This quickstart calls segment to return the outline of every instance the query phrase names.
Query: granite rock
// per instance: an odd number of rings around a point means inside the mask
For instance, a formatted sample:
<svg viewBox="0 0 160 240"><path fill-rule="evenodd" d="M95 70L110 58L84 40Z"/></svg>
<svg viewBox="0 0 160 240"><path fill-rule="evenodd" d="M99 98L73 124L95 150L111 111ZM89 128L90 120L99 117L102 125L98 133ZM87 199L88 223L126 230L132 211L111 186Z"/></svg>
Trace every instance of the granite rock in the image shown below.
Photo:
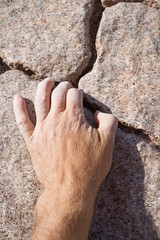
<svg viewBox="0 0 160 240"><path fill-rule="evenodd" d="M100 186L96 201L94 214L89 236L89 240L125 240L132 239L137 240L141 239L144 240L151 239L158 240L160 237L160 172L160 147L158 147L152 143L144 136L138 135L133 132L129 132L127 133L125 129L118 129L117 131L113 157L113 162L110 173L105 179L101 186ZM87 120L92 126L96 126L94 121L93 112L85 108L85 113Z"/></svg>
<svg viewBox="0 0 160 240"><path fill-rule="evenodd" d="M126 133L118 128L111 171L102 184L99 190L96 201L94 214L89 236L89 240L126 240L130 239L139 240L139 239L144 240L152 239L156 240L160 239L160 171L160 151L155 149L151 144L141 137L133 133Z"/></svg>
<svg viewBox="0 0 160 240"><path fill-rule="evenodd" d="M110 8L106 8L103 14L98 33L96 45L97 49L97 59L91 72L90 72L80 79L79 88L83 89L85 93L92 96L105 105L111 110L113 114L117 116L122 123L135 128L142 129L150 135L152 139L160 137L160 95L159 91L160 87L159 54L159 45L160 41L159 34L159 26L160 14L159 10L147 6L141 3L120 3ZM92 99L90 97L91 104L93 104Z"/></svg>
<svg viewBox="0 0 160 240"><path fill-rule="evenodd" d="M109 240L142 239L157 239L160 237L158 228L160 227L159 210L160 197L159 192L159 163L160 153L145 139L132 133L126 133L118 128L111 172L105 180L99 190L95 207L95 211L90 232L89 239L96 240L101 239ZM1 211L0 230L0 235L3 240L13 239L12 240L30 239L35 217L35 204L40 192L40 188L39 183L35 175L31 161L23 139L16 125L12 107L12 98L15 93L21 93L26 99L27 106L29 110L31 119L35 124L35 113L33 105L33 101L37 83L22 72L17 70L10 70L0 75L0 133L1 137L0 142L0 179L1 183L0 194L0 207ZM85 108L85 114L88 122L96 128L92 112Z"/></svg>
<svg viewBox="0 0 160 240"><path fill-rule="evenodd" d="M34 78L39 78L43 79L44 77L51 76L57 79L57 81L67 80L74 82L78 78L89 62L91 56L89 40L89 23L92 10L93 0L84 0L80 1L68 0L61 0L53 1L55 0L19 1L15 0L9 1L0 1L0 54L3 59L8 65L10 67L25 71L30 75L33 75Z"/></svg>
<svg viewBox="0 0 160 240"><path fill-rule="evenodd" d="M150 6L156 8L158 8L159 10L160 6L160 0L144 0L144 4L145 3Z"/></svg>
<svg viewBox="0 0 160 240"><path fill-rule="evenodd" d="M0 75L0 146L0 180L1 184L0 193L0 209L1 213L0 226L0 239L7 240L11 239L16 240L24 239L26 240L30 238L34 220L34 209L37 197L40 193L40 189L38 181L35 175L28 151L27 150L23 139L16 125L12 107L12 98L15 93L20 93L31 100L33 100L37 83L33 81L21 71L15 70L10 70ZM35 122L35 114L32 102L28 100L26 100L32 121Z"/></svg>

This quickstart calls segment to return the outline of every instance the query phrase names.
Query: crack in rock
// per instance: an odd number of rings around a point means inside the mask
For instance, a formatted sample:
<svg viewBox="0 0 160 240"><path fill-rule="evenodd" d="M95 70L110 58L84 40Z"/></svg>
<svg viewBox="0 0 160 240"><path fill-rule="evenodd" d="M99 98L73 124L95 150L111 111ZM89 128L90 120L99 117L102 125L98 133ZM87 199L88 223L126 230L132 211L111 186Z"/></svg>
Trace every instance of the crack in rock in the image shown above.
<svg viewBox="0 0 160 240"><path fill-rule="evenodd" d="M151 133L147 132L143 129L138 128L134 128L136 127L128 124L128 123L120 121L118 121L118 128L122 130L127 133L133 133L137 135L142 137L156 149L160 151L160 139L156 137ZM98 110L103 112L106 113L112 113L112 111L104 104L100 102L96 99L93 97L88 95L83 92L83 103L85 108L90 110L92 113L93 114Z"/></svg>
<svg viewBox="0 0 160 240"><path fill-rule="evenodd" d="M1 57L0 58L0 74L4 73L9 70L10 70L9 66L5 63Z"/></svg>
<svg viewBox="0 0 160 240"><path fill-rule="evenodd" d="M158 34L158 28L159 12L157 9L151 8L141 3L119 3L119 4L105 10L101 21L96 40L96 46L98 55L96 61L92 70L83 76L80 80L78 85L84 92L98 100L100 105L104 107L106 109L105 105L107 105L118 118L123 125L139 129L143 129L143 132L150 136L152 141L159 145L159 101L158 94L159 84L158 80L159 78L157 45L159 41ZM94 100L90 99L92 104L96 104Z"/></svg>
<svg viewBox="0 0 160 240"><path fill-rule="evenodd" d="M140 2L154 8L160 8L160 0L101 0L102 4L102 5L104 8L108 7L112 7L112 6L121 2L135 3Z"/></svg>
<svg viewBox="0 0 160 240"><path fill-rule="evenodd" d="M93 66L96 61L97 57L97 52L96 45L95 43L97 34L99 27L100 22L102 18L102 13L103 15L104 8L102 7L101 0L94 0L93 7L93 9L89 24L89 38L91 54L90 62L89 60L88 64L76 81L76 85L74 86L78 87L78 83L81 78L85 75L92 70Z"/></svg>
<svg viewBox="0 0 160 240"><path fill-rule="evenodd" d="M10 66L13 68L11 69L16 69L22 71L23 72L27 75L33 77L35 74L32 70L24 67L23 64L19 63L16 63L13 67L12 63Z"/></svg>
<svg viewBox="0 0 160 240"><path fill-rule="evenodd" d="M63 1L64 8L61 1L36 1L36 2L29 0L26 5L22 0L18 5L16 1L10 2L6 5L4 1L0 2L0 27L1 31L0 44L0 53L3 57L8 65L12 67L24 71L28 76L33 75L36 80L45 78L50 76L60 82L66 80L74 83L88 65L91 56L89 38L89 26L90 18L92 15L94 0L85 0L78 2L73 0L69 1Z"/></svg>

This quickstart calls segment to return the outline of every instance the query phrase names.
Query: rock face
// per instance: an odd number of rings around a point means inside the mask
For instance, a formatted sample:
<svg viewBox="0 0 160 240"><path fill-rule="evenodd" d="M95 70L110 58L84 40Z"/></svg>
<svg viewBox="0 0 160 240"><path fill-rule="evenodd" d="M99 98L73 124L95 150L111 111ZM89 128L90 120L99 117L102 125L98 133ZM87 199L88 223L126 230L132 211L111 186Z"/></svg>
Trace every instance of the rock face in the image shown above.
<svg viewBox="0 0 160 240"><path fill-rule="evenodd" d="M1 211L0 228L0 238L4 240L15 239L19 240L22 239L29 239L33 227L34 217L34 209L37 197L39 193L39 185L32 166L30 158L23 139L16 125L12 107L12 98L15 93L20 93L31 100L33 100L36 87L37 84L22 72L17 70L8 71L0 76L0 147L0 180L1 184L0 193L0 207ZM33 116L35 115L30 100L27 105L32 111L30 111ZM31 116L33 121L34 121L33 117Z"/></svg>
<svg viewBox="0 0 160 240"><path fill-rule="evenodd" d="M113 164L110 172L108 176L104 181L99 190L96 202L94 215L91 227L89 239L100 240L102 239L107 240L126 240L130 239L139 240L153 239L158 240L160 237L160 213L159 204L160 194L159 190L160 185L159 183L160 179L159 170L160 165L159 161L160 157L160 152L156 150L142 138L132 133L126 133L118 129L116 138L116 142L114 151Z"/></svg>
<svg viewBox="0 0 160 240"><path fill-rule="evenodd" d="M160 7L160 0L144 0L144 4L145 3L152 7L157 8L159 9Z"/></svg>
<svg viewBox="0 0 160 240"><path fill-rule="evenodd" d="M160 226L159 212L159 194L158 190L159 186L159 165L160 153L144 139L132 133L126 133L119 129L117 133L113 161L113 165L110 173L103 183L99 191L95 207L95 212L90 232L89 239L98 240L96 239L114 240L118 239L122 240L127 239L158 239ZM34 118L35 114L32 104L37 84L22 72L17 70L12 70L0 75L0 114L1 152L0 175L1 184L0 201L1 216L0 227L0 232L1 238L5 240L10 239L16 240L29 239L33 228L35 214L34 213L35 204L40 192L40 187L34 172L32 164L23 139L16 125L12 107L12 98L15 93L20 93L27 98L27 104L32 121L35 122ZM90 124L95 126L93 116L90 110L85 109L85 113L87 120Z"/></svg>
<svg viewBox="0 0 160 240"><path fill-rule="evenodd" d="M88 123L95 127L93 112L98 108L106 112L113 112L119 119L121 123L117 132L113 158L113 164L110 172L99 189L95 206L95 210L89 236L89 240L159 240L160 236L160 147L155 145L144 132L148 134L156 143L160 136L160 97L159 93L160 85L159 79L160 75L159 68L159 24L160 14L159 10L137 3L120 3L110 8L106 8L103 14L96 41L97 59L91 72L82 77L78 86L85 91L84 105L85 115ZM29 240L34 225L36 201L41 192L39 183L35 174L27 148L15 122L12 106L12 98L15 93L21 93L25 98L32 122L36 122L33 103L37 82L32 80L30 75L35 74L35 79L50 75L60 81L66 79L72 82L78 78L90 59L90 53L88 37L89 21L92 10L92 1L87 0L77 1L70 0L44 1L19 1L15 0L9 1L0 1L0 55L4 61L0 58L0 166L0 180L1 184L0 193L0 239L7 240ZM17 68L21 70L10 70L4 62L13 68ZM94 32L92 32L92 42L94 42ZM92 24L97 26L93 17ZM99 0L95 0L96 5Z"/></svg>
<svg viewBox="0 0 160 240"><path fill-rule="evenodd" d="M126 240L130 239L139 240L153 239L158 240L160 237L160 210L159 206L160 192L159 190L160 186L160 176L159 172L160 166L160 148L149 142L144 136L142 137L132 132L128 133L123 130L119 129L117 131L113 157L113 161L111 171L102 184L99 190L96 201L94 214L89 236L89 240L102 240L100 239L109 240ZM88 123L95 127L94 119L92 114L89 110L85 109L85 113Z"/></svg>
<svg viewBox="0 0 160 240"><path fill-rule="evenodd" d="M142 129L146 132L158 138L160 137L160 95L159 91L160 87L159 54L158 45L160 44L159 31L159 24L160 14L159 10L146 6L140 3L120 3L110 8L105 8L97 37L97 54L98 56L92 71L84 76L79 83L79 88L83 88L84 92L94 97L104 104L118 117L121 122L125 122L127 125Z"/></svg>
<svg viewBox="0 0 160 240"><path fill-rule="evenodd" d="M10 67L22 70L29 71L29 74L35 74L35 77L41 78L41 79L47 76L51 76L57 79L58 82L66 79L72 82L76 80L85 68L89 61L91 56L89 45L89 21L92 11L92 4L93 0L88 0L76 1L58 0L34 1L30 0L26 2L17 0L9 1L0 1L0 55Z"/></svg>

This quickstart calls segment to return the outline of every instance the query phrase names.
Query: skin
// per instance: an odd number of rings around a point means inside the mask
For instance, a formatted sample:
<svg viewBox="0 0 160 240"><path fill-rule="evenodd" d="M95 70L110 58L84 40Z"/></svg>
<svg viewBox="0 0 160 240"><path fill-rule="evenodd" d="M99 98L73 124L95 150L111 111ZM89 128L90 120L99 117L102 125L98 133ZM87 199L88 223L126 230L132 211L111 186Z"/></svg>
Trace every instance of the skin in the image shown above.
<svg viewBox="0 0 160 240"><path fill-rule="evenodd" d="M117 119L113 115L104 113L97 111L95 114L95 120L98 126L97 130L90 126L86 121L83 109L83 94L81 90L73 88L69 82L62 82L52 91L54 86L54 82L51 78L47 78L38 84L35 102L36 118L37 116L36 126L33 125L29 118L24 99L19 95L15 95L13 103L17 124L23 136L31 156L34 168L38 178L42 185L43 191L37 202L36 207L37 212L35 225L32 237L32 240L85 240L87 239L94 208L94 204L97 192L100 185L110 170L112 159L112 155L117 127Z"/></svg>

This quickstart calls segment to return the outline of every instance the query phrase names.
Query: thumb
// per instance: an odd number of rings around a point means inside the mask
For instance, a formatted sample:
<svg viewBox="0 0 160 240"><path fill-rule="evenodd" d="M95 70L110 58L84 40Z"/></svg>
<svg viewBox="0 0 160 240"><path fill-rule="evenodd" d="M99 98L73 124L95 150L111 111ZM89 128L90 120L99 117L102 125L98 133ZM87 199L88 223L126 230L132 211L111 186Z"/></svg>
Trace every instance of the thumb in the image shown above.
<svg viewBox="0 0 160 240"><path fill-rule="evenodd" d="M95 114L95 120L98 126L98 129L97 129L99 132L101 137L105 140L109 138L113 138L114 140L117 129L118 124L118 120L114 115L105 113L98 111L96 111Z"/></svg>
<svg viewBox="0 0 160 240"><path fill-rule="evenodd" d="M16 121L21 133L25 140L26 142L32 134L34 129L34 127L31 121L30 121L28 113L25 102L22 96L18 95L15 95L13 103L14 113L15 113Z"/></svg>

